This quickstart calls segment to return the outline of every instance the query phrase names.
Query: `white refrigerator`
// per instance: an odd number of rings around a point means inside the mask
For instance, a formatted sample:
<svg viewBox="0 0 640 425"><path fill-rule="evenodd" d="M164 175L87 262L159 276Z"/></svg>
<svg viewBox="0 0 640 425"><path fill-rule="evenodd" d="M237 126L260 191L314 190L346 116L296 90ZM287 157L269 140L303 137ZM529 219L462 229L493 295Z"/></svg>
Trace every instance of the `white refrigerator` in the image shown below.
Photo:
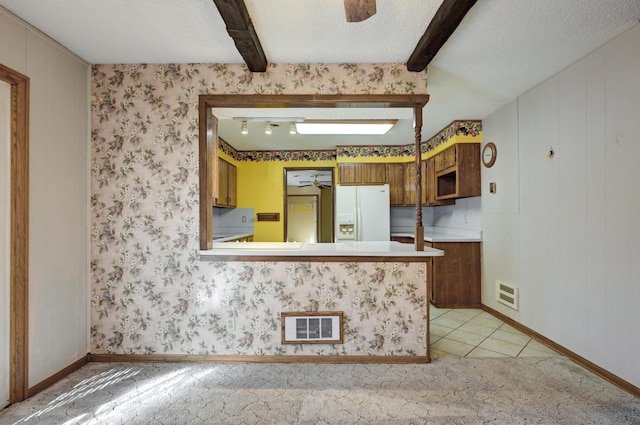
<svg viewBox="0 0 640 425"><path fill-rule="evenodd" d="M350 186L336 185L335 192L336 199L335 208L336 213L335 228L335 242L354 241L390 241L390 205L389 184L384 185Z"/></svg>

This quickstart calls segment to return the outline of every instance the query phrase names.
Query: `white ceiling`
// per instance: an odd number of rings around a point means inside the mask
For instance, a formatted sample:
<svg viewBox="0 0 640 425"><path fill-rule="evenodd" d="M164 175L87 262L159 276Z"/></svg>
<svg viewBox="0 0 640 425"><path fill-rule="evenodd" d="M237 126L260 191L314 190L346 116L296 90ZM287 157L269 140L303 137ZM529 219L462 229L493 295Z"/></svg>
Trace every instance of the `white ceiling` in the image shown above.
<svg viewBox="0 0 640 425"><path fill-rule="evenodd" d="M424 110L423 139L429 138L455 119L482 119L516 97L638 23L640 19L640 0L479 0L428 67L428 88L431 98ZM212 0L0 0L0 4L92 64L118 63L243 63ZM342 0L244 0L269 63L405 63L443 0L377 0L377 15L360 23L346 23ZM321 149L316 138L314 148Z"/></svg>

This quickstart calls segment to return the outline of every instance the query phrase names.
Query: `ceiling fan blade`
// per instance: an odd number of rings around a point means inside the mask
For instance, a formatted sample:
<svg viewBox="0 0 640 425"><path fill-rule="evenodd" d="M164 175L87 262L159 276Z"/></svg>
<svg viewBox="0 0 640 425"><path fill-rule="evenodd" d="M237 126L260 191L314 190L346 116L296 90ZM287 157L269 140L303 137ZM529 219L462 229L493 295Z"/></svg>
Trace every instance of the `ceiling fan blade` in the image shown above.
<svg viewBox="0 0 640 425"><path fill-rule="evenodd" d="M371 17L376 14L376 0L344 0L344 2L346 17L347 22L360 22L365 20Z"/></svg>

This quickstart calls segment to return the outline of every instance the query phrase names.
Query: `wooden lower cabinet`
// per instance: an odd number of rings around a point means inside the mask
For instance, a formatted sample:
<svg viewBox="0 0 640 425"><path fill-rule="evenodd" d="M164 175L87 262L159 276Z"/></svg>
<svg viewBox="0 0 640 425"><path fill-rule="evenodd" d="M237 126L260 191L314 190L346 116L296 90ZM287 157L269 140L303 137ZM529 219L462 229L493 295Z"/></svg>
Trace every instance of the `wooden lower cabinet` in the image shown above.
<svg viewBox="0 0 640 425"><path fill-rule="evenodd" d="M439 308L468 308L481 306L481 279L480 242L425 242L425 246L443 250L446 254L442 257L433 257L430 271L427 277L429 298L431 303Z"/></svg>
<svg viewBox="0 0 640 425"><path fill-rule="evenodd" d="M228 240L227 242L252 242L253 240L253 235L249 235L251 236L248 236L240 238Z"/></svg>
<svg viewBox="0 0 640 425"><path fill-rule="evenodd" d="M446 253L441 257L431 257L427 271L427 283L429 302L439 308L468 308L481 307L481 263L480 259L481 247L481 242L425 242L425 246L442 250ZM397 237L391 237L392 241L414 244L413 237Z"/></svg>
<svg viewBox="0 0 640 425"><path fill-rule="evenodd" d="M393 236L395 237L391 237L391 241L396 241L401 243L412 244L414 243L414 238L412 237L407 237Z"/></svg>

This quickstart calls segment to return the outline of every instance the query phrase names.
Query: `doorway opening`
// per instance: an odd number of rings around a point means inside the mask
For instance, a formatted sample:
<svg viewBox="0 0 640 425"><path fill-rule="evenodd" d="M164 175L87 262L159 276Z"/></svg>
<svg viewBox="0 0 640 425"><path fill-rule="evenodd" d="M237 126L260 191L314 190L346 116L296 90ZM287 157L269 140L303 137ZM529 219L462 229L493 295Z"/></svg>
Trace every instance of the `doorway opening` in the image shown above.
<svg viewBox="0 0 640 425"><path fill-rule="evenodd" d="M322 243L330 243L334 241L333 229L334 225L334 169L330 167L312 168L290 168L284 168L284 241L293 242Z"/></svg>

